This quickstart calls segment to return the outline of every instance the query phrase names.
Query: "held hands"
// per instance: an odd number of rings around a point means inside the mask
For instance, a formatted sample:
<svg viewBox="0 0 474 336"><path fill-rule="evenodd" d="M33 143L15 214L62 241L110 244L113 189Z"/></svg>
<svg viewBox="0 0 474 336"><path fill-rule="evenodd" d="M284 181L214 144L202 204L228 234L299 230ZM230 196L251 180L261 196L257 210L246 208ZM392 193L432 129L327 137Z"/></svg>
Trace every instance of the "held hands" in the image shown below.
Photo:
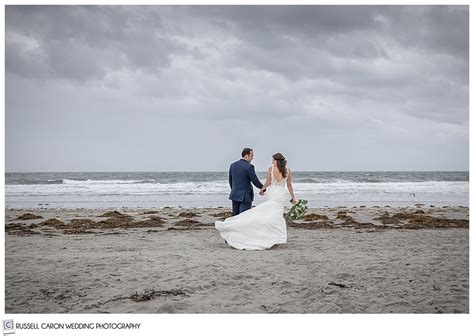
<svg viewBox="0 0 474 336"><path fill-rule="evenodd" d="M263 196L266 190L267 189L260 189L259 194Z"/></svg>

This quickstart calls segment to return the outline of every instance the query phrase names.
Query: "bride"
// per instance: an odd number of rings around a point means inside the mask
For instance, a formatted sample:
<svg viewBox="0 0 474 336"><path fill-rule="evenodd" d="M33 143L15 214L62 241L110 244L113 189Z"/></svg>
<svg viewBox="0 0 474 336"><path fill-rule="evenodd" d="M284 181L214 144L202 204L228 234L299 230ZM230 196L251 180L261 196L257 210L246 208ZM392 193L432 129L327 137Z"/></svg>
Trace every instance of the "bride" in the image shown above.
<svg viewBox="0 0 474 336"><path fill-rule="evenodd" d="M287 186L292 202L298 201L294 195L291 180L292 174L290 170L286 168L286 161L284 157L281 153L277 153L272 156L273 160L273 166L268 169L266 181L259 194L264 196L264 190L267 189L267 200L251 209L232 217L227 218L223 221L216 221L215 226L221 235L228 244L237 249L248 250L262 250L270 248L276 244L282 244L287 242L286 222L283 216L284 207L289 198L285 186Z"/></svg>

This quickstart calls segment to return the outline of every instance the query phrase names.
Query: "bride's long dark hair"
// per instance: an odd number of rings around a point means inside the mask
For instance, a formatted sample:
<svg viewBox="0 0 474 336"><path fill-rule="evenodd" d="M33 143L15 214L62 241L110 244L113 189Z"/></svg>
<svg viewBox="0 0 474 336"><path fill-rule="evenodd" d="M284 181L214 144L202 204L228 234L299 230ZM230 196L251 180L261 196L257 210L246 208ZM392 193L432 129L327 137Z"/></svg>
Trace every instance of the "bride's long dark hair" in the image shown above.
<svg viewBox="0 0 474 336"><path fill-rule="evenodd" d="M277 153L272 156L275 161L276 159L278 169L284 178L287 176L287 172L286 165L287 162L284 156L280 153Z"/></svg>

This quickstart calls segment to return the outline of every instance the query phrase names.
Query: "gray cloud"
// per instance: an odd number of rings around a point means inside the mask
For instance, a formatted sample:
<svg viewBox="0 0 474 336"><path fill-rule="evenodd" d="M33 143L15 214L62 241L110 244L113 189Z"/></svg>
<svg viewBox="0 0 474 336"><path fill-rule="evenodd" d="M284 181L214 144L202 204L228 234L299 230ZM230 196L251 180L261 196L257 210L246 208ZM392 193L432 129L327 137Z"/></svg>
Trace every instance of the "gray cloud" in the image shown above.
<svg viewBox="0 0 474 336"><path fill-rule="evenodd" d="M175 40L163 35L161 20L153 11L148 12L139 7L63 6L7 6L6 24L7 44L6 67L12 72L25 75L25 70L37 61L37 56L41 58L41 70L30 72L42 77L65 78L82 80L103 78L108 72L122 69L156 71L170 66L172 53L185 50L184 45Z"/></svg>
<svg viewBox="0 0 474 336"><path fill-rule="evenodd" d="M469 55L467 6L6 6L6 170L183 170L225 170L227 163L245 146L250 145L269 156L274 151L289 151L298 169L383 169L468 169L468 77ZM202 149L210 147L218 158L203 159ZM307 155L310 147L317 155Z"/></svg>

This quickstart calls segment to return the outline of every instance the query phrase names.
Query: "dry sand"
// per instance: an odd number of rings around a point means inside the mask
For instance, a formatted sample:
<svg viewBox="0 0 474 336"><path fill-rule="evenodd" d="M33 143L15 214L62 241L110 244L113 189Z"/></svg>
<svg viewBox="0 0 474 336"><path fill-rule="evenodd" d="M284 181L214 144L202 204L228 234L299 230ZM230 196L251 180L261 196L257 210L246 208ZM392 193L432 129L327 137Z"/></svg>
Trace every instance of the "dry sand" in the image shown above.
<svg viewBox="0 0 474 336"><path fill-rule="evenodd" d="M174 208L152 209L6 209L5 262L5 313L469 313L469 259L468 207L417 207L413 208L374 207L370 208L332 208L312 209L304 219L288 225L288 244L276 246L267 251L240 251L227 246L213 226L214 220L227 216L227 208L181 209Z"/></svg>

